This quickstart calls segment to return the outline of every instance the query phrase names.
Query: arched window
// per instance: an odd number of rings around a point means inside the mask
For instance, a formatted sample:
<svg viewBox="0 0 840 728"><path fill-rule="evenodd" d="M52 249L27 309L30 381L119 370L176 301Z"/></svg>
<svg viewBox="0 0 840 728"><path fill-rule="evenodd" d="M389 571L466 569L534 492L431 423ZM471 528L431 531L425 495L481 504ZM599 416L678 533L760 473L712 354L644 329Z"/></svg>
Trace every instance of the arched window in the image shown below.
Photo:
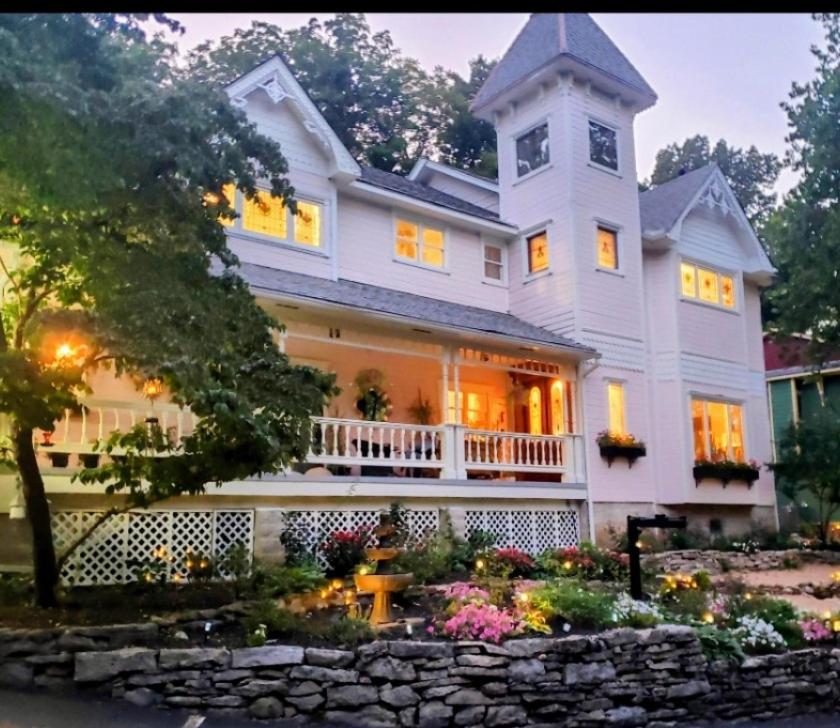
<svg viewBox="0 0 840 728"><path fill-rule="evenodd" d="M571 392L570 383L562 380L555 380L551 386L551 413L552 433L555 435L561 435L572 431L573 426Z"/></svg>
<svg viewBox="0 0 840 728"><path fill-rule="evenodd" d="M542 407L542 394L539 386L532 386L529 392L529 432L532 434L543 434Z"/></svg>

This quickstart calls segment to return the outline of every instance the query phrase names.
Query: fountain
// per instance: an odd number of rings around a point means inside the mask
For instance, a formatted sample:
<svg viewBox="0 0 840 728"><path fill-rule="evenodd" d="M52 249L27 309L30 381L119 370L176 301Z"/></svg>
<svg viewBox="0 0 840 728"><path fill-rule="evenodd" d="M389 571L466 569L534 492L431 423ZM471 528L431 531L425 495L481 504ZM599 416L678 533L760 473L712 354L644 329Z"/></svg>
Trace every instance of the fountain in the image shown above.
<svg viewBox="0 0 840 728"><path fill-rule="evenodd" d="M391 609L392 594L403 590L413 582L413 573L392 573L393 566L390 562L404 549L393 545L396 529L387 513L381 513L379 526L374 533L378 537L379 547L365 550L367 558L376 562L375 572L371 574L356 573L354 577L357 590L371 592L375 595L369 622L374 625L386 623L394 621Z"/></svg>

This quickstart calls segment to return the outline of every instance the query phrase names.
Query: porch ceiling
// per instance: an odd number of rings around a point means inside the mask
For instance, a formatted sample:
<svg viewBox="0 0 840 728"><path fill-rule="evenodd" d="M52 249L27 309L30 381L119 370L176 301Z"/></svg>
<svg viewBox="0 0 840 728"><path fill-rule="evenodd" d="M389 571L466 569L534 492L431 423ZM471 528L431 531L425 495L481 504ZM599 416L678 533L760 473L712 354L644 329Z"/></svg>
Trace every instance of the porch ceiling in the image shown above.
<svg viewBox="0 0 840 728"><path fill-rule="evenodd" d="M401 320L406 323L451 332L456 331L479 335L483 338L497 339L501 338L520 343L528 343L572 354L581 359L596 358L597 352L590 348L526 322L512 315L436 299L386 288L341 279L337 281L242 262L238 272L255 290L270 298L308 301L314 304L338 307L350 311L366 312L375 317Z"/></svg>

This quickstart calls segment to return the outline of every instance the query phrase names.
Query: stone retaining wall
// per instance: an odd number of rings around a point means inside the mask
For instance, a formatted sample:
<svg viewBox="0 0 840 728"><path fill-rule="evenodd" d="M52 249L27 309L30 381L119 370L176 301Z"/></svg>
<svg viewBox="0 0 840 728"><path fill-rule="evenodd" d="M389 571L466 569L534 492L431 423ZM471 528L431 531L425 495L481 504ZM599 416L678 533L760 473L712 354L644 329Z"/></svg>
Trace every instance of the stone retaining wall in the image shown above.
<svg viewBox="0 0 840 728"><path fill-rule="evenodd" d="M0 631L0 684L97 690L142 705L193 708L260 718L323 718L356 726L513 726L532 725L603 726L678 726L694 718L761 718L836 709L840 696L840 651L811 649L782 655L751 658L739 666L706 660L693 630L682 625L644 630L619 629L597 635L513 640L497 646L473 642L378 641L350 650L273 645L256 648L161 648L126 646L126 642L155 643L155 624L123 627L36 631Z"/></svg>
<svg viewBox="0 0 840 728"><path fill-rule="evenodd" d="M718 574L723 572L722 562L727 565L729 571L756 571L782 569L792 562L840 564L840 552L800 550L794 549L775 551L760 551L754 554L747 554L726 551L690 549L645 555L642 560L644 566L666 572L693 572L699 570L704 570L711 574Z"/></svg>

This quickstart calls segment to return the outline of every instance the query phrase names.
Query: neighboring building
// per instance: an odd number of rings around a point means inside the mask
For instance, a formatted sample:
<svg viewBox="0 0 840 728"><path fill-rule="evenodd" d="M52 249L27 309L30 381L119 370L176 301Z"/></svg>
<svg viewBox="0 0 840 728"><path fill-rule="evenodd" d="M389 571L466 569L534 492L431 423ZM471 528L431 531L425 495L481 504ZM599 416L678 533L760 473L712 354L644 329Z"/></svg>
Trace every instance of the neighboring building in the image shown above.
<svg viewBox="0 0 840 728"><path fill-rule="evenodd" d="M316 440L308 464L294 472L222 486L206 496L174 502L155 528L174 540L191 523L207 542L255 532L258 551L273 552L285 509L303 510L314 534L371 519L375 510L398 498L415 511L415 528L434 526L445 508L457 530L492 529L505 542L533 551L624 528L627 513L682 512L701 528L716 518L727 532L775 522L773 477L763 471L756 484L693 479L694 459L770 460L770 433L762 354L759 288L769 284L774 271L719 169L707 166L643 194L638 192L633 133L635 115L656 103L655 92L587 14L533 15L472 102L474 113L497 126L499 178L496 182L423 159L406 178L357 165L278 56L232 82L227 91L261 131L281 144L300 203L297 218L267 197L264 208L235 194L240 217L229 227L230 244L260 304L288 326L278 343L293 360L336 372L343 391L316 422ZM101 380L85 414L59 423L47 455L85 452L106 429L143 417L136 393ZM383 371L393 408L388 423L365 422L355 405L354 378L363 369ZM65 469L51 468L45 476L54 510L102 507L93 489L73 484ZM595 435L606 429L645 440L647 453L636 461L601 457ZM168 405L155 405L168 427L189 428L189 416ZM78 514L60 517L60 530L77 528ZM138 549L154 541L139 525L135 527Z"/></svg>

